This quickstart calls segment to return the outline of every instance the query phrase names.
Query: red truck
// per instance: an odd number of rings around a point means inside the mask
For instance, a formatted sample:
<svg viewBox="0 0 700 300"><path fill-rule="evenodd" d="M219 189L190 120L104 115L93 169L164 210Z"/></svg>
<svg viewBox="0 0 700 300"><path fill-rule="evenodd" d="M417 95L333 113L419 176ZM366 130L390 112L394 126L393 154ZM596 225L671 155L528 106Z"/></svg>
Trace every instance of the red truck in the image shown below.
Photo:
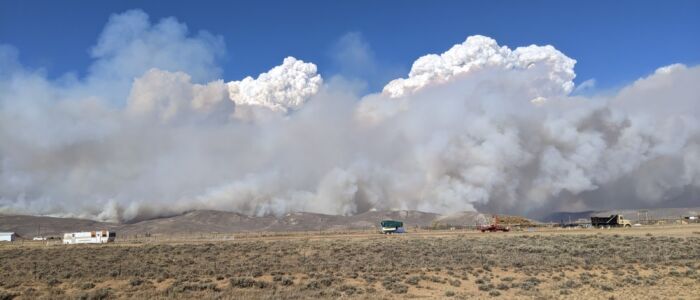
<svg viewBox="0 0 700 300"><path fill-rule="evenodd" d="M504 232L508 232L510 231L510 227L498 224L498 218L495 214L493 217L494 221L492 224L486 225L482 225L477 228L483 232L500 232L498 231Z"/></svg>

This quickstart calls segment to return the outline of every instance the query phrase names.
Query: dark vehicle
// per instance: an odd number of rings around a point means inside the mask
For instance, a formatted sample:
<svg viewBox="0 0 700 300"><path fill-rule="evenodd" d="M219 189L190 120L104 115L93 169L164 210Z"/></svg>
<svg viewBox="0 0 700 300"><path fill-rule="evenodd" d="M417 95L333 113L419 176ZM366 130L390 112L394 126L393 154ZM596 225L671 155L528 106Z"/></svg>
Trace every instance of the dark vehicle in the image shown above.
<svg viewBox="0 0 700 300"><path fill-rule="evenodd" d="M381 233L387 234L398 233L405 233L403 222L399 221L391 220L384 220L380 222L381 228Z"/></svg>
<svg viewBox="0 0 700 300"><path fill-rule="evenodd" d="M622 215L617 215L612 215L608 217L591 217L591 226L598 228L609 227L631 227L631 221L624 219Z"/></svg>

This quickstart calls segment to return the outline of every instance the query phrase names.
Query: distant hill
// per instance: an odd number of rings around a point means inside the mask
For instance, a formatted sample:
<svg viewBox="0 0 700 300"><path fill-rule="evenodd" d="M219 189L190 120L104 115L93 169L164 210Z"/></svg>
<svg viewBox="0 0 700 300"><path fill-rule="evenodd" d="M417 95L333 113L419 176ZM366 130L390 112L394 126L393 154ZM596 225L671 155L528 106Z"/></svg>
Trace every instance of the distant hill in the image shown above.
<svg viewBox="0 0 700 300"><path fill-rule="evenodd" d="M581 212L559 212L553 213L547 216L542 220L543 222L564 223L574 222L579 219L589 219L590 217L599 213L598 211L583 211Z"/></svg>
<svg viewBox="0 0 700 300"><path fill-rule="evenodd" d="M61 235L65 232L101 229L110 229L119 228L120 224L93 221L84 219L68 218L61 218L38 216L16 215L0 215L0 231L5 232L16 232L20 237L29 238L39 235L46 236L54 236Z"/></svg>
<svg viewBox="0 0 700 300"><path fill-rule="evenodd" d="M622 214L627 219L634 221L638 220L638 212L641 219L645 218L644 213L649 220L664 219L676 219L685 216L696 216L700 215L700 207L692 207L690 208L668 208L646 209L628 209L606 210L594 211L572 212L558 212L549 215L542 220L544 222L552 222L556 223L574 221L581 218L586 219L590 218L592 216L609 216L613 214Z"/></svg>
<svg viewBox="0 0 700 300"><path fill-rule="evenodd" d="M465 225L474 225L478 213L466 212L449 216L443 216L433 213L406 210L396 211L372 211L350 216L327 215L323 214L302 212L292 212L278 217L272 216L249 216L233 212L206 210L197 210L170 217L158 218L125 224L111 223L80 219L47 217L19 215L0 215L0 231L10 231L15 232L24 237L29 238L40 234L46 236L60 236L63 232L88 231L103 229L114 230L126 235L150 233L157 234L166 234L251 232L268 232L375 229L381 220L390 219L401 220L409 229L415 227L430 227L437 219L442 224Z"/></svg>

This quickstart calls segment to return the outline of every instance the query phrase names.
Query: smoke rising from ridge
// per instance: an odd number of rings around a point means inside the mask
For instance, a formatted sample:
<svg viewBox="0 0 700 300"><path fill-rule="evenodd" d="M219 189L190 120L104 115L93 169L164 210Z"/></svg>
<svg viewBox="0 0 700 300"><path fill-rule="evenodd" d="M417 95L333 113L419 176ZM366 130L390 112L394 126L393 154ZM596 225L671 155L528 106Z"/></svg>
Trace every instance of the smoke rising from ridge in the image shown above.
<svg viewBox="0 0 700 300"><path fill-rule="evenodd" d="M103 220L132 221L197 209L218 209L260 215L300 211L348 215L376 209L413 209L443 213L465 210L487 210L534 215L553 210L697 204L695 194L700 188L700 66L666 66L608 96L572 96L575 61L551 46L527 46L512 50L485 36L473 36L441 54L426 55L416 61L407 77L389 82L382 93L358 96L339 85L325 85L314 64L290 57L261 75L225 83L216 64L226 51L221 38L206 32L190 34L185 25L170 17L152 24L144 12L131 11L111 17L91 53L95 60L84 78L66 77L51 81L40 71L23 68L12 46L0 47L0 212L85 217Z"/></svg>

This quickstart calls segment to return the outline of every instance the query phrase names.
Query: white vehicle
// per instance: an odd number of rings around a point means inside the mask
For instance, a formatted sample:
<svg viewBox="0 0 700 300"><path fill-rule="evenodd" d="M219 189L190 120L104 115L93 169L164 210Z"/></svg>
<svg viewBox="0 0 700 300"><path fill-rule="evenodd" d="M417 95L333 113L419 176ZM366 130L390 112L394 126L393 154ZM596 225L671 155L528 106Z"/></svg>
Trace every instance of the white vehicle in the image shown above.
<svg viewBox="0 0 700 300"><path fill-rule="evenodd" d="M48 239L45 237L34 237L33 240L36 241L44 241Z"/></svg>
<svg viewBox="0 0 700 300"><path fill-rule="evenodd" d="M114 241L116 237L116 232L110 232L106 230L100 231L82 232L68 233L64 233L63 244L87 244L115 242Z"/></svg>
<svg viewBox="0 0 700 300"><path fill-rule="evenodd" d="M13 232L0 232L0 241L6 241L11 242L15 240L16 236L17 235Z"/></svg>

